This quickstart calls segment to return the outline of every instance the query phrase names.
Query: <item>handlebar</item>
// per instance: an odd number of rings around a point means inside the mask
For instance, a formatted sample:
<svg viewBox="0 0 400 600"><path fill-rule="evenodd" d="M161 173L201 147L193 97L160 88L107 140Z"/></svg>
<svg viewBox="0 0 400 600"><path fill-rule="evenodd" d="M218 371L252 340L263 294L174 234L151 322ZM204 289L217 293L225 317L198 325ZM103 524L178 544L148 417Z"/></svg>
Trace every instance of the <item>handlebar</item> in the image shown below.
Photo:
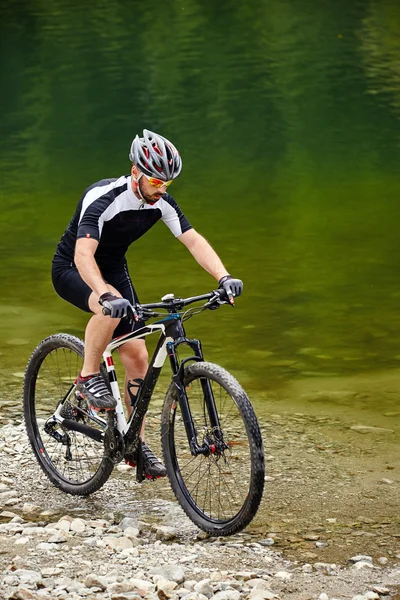
<svg viewBox="0 0 400 600"><path fill-rule="evenodd" d="M153 313L152 309L164 309L171 313L176 312L188 305L203 300L208 300L203 307L205 309L214 309L219 307L220 305L229 303L233 306L234 304L229 297L229 300L224 289L217 289L205 294L189 297L184 299L180 298L173 298L167 299L161 302L145 304L136 304L133 308L132 315L135 320L145 317L150 318L153 316L160 316L156 313ZM103 306L102 312L106 316L110 315L110 310Z"/></svg>

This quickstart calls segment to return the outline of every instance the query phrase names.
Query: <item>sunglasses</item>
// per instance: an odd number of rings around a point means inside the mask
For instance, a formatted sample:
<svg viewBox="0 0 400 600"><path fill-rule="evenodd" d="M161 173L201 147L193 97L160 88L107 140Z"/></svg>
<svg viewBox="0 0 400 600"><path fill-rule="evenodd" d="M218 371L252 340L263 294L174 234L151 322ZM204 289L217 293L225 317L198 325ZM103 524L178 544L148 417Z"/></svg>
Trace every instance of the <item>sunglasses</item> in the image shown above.
<svg viewBox="0 0 400 600"><path fill-rule="evenodd" d="M157 178L151 177L143 173L143 176L147 179L150 184L156 188L160 188L164 186L167 187L173 183L173 180L168 181L164 181Z"/></svg>

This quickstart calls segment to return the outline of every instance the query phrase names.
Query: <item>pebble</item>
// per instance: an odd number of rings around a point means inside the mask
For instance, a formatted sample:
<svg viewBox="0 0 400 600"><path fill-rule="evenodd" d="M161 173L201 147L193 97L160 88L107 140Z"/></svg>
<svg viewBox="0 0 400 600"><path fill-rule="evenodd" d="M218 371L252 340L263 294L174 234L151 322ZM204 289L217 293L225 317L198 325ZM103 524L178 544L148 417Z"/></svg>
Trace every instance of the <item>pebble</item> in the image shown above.
<svg viewBox="0 0 400 600"><path fill-rule="evenodd" d="M150 568L149 572L154 576L160 576L165 579L174 581L177 583L182 583L185 579L185 571L181 567L172 564L168 564L163 566Z"/></svg>
<svg viewBox="0 0 400 600"><path fill-rule="evenodd" d="M34 516L38 515L41 511L43 508L39 506L34 504L28 503L24 503L22 507L22 513L26 516Z"/></svg>
<svg viewBox="0 0 400 600"><path fill-rule="evenodd" d="M76 518L78 519L73 519L70 524L70 530L74 532L81 532L85 531L86 525L84 520L82 519Z"/></svg>
<svg viewBox="0 0 400 600"><path fill-rule="evenodd" d="M264 546L271 546L275 544L275 540L273 538L269 537L270 538L261 539L259 543Z"/></svg>
<svg viewBox="0 0 400 600"><path fill-rule="evenodd" d="M177 536L178 532L175 528L166 526L153 526L153 531L157 532L156 533L156 537L158 540L165 541L170 541L174 540Z"/></svg>
<svg viewBox="0 0 400 600"><path fill-rule="evenodd" d="M390 593L390 589L382 586L374 585L376 586L372 586L372 590L379 594L380 595L389 595Z"/></svg>
<svg viewBox="0 0 400 600"><path fill-rule="evenodd" d="M105 578L94 574L91 574L86 577L85 582L85 586L89 588L96 587L100 588L103 591L107 589L107 585L106 580Z"/></svg>
<svg viewBox="0 0 400 600"><path fill-rule="evenodd" d="M226 590L218 592L211 597L211 600L240 600L241 596L240 592L235 590Z"/></svg>
<svg viewBox="0 0 400 600"><path fill-rule="evenodd" d="M103 539L106 546L108 546L112 549L116 551L120 551L125 549L129 549L133 548L133 544L131 540L129 538L125 537L114 537L108 536Z"/></svg>
<svg viewBox="0 0 400 600"><path fill-rule="evenodd" d="M213 589L211 585L210 584L210 579L203 579L194 585L194 591L210 599L213 594Z"/></svg>
<svg viewBox="0 0 400 600"><path fill-rule="evenodd" d="M367 555L358 555L351 557L348 562L355 563L362 561L372 563L373 561L372 557Z"/></svg>
<svg viewBox="0 0 400 600"><path fill-rule="evenodd" d="M50 551L58 550L57 545L52 543L44 542L42 542L37 545L37 549L41 550L45 550Z"/></svg>
<svg viewBox="0 0 400 600"><path fill-rule="evenodd" d="M248 596L248 600L271 600L278 599L278 596L273 593L272 591L266 589L260 590L262 589L254 589L256 590L252 590Z"/></svg>
<svg viewBox="0 0 400 600"><path fill-rule="evenodd" d="M287 581L291 579L292 578L292 574L288 572L284 571L278 571L274 576L274 577L284 581Z"/></svg>
<svg viewBox="0 0 400 600"><path fill-rule="evenodd" d="M361 433L369 433L386 434L390 434L394 433L394 430L383 428L371 426L361 425L362 424L358 425L354 425L349 428L352 430Z"/></svg>

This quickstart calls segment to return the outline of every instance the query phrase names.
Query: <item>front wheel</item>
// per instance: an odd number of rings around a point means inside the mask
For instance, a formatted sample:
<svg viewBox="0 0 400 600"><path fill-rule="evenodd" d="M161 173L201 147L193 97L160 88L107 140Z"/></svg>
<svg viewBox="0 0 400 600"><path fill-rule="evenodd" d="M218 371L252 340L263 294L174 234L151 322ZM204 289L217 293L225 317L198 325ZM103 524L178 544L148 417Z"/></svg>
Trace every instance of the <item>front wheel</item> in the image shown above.
<svg viewBox="0 0 400 600"><path fill-rule="evenodd" d="M234 377L221 367L207 362L199 362L185 368L184 379L188 401L197 436L198 445L209 448L207 453L195 455L191 453L179 403L177 390L172 382L165 398L161 426L163 455L171 485L177 499L188 516L198 527L214 536L233 535L248 525L256 513L263 494L265 469L262 439L256 416L247 395ZM220 427L211 426L204 390L211 389Z"/></svg>

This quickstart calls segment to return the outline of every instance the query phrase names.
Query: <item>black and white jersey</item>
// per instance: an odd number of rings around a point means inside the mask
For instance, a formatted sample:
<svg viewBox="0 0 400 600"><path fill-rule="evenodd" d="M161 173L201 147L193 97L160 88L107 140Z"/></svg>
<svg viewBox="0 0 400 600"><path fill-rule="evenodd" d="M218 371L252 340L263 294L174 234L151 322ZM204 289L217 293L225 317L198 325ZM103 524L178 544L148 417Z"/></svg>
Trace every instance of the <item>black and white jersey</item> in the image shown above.
<svg viewBox="0 0 400 600"><path fill-rule="evenodd" d="M123 259L130 244L138 239L152 227L160 219L165 223L174 235L178 236L192 228L190 224L173 198L167 192L157 201L153 204L144 203L136 197L132 190L131 175L113 179L101 180L85 190L74 215L57 247L56 255L73 262L76 240L80 238L93 238L99 242L95 257L99 266L109 266L119 262Z"/></svg>

